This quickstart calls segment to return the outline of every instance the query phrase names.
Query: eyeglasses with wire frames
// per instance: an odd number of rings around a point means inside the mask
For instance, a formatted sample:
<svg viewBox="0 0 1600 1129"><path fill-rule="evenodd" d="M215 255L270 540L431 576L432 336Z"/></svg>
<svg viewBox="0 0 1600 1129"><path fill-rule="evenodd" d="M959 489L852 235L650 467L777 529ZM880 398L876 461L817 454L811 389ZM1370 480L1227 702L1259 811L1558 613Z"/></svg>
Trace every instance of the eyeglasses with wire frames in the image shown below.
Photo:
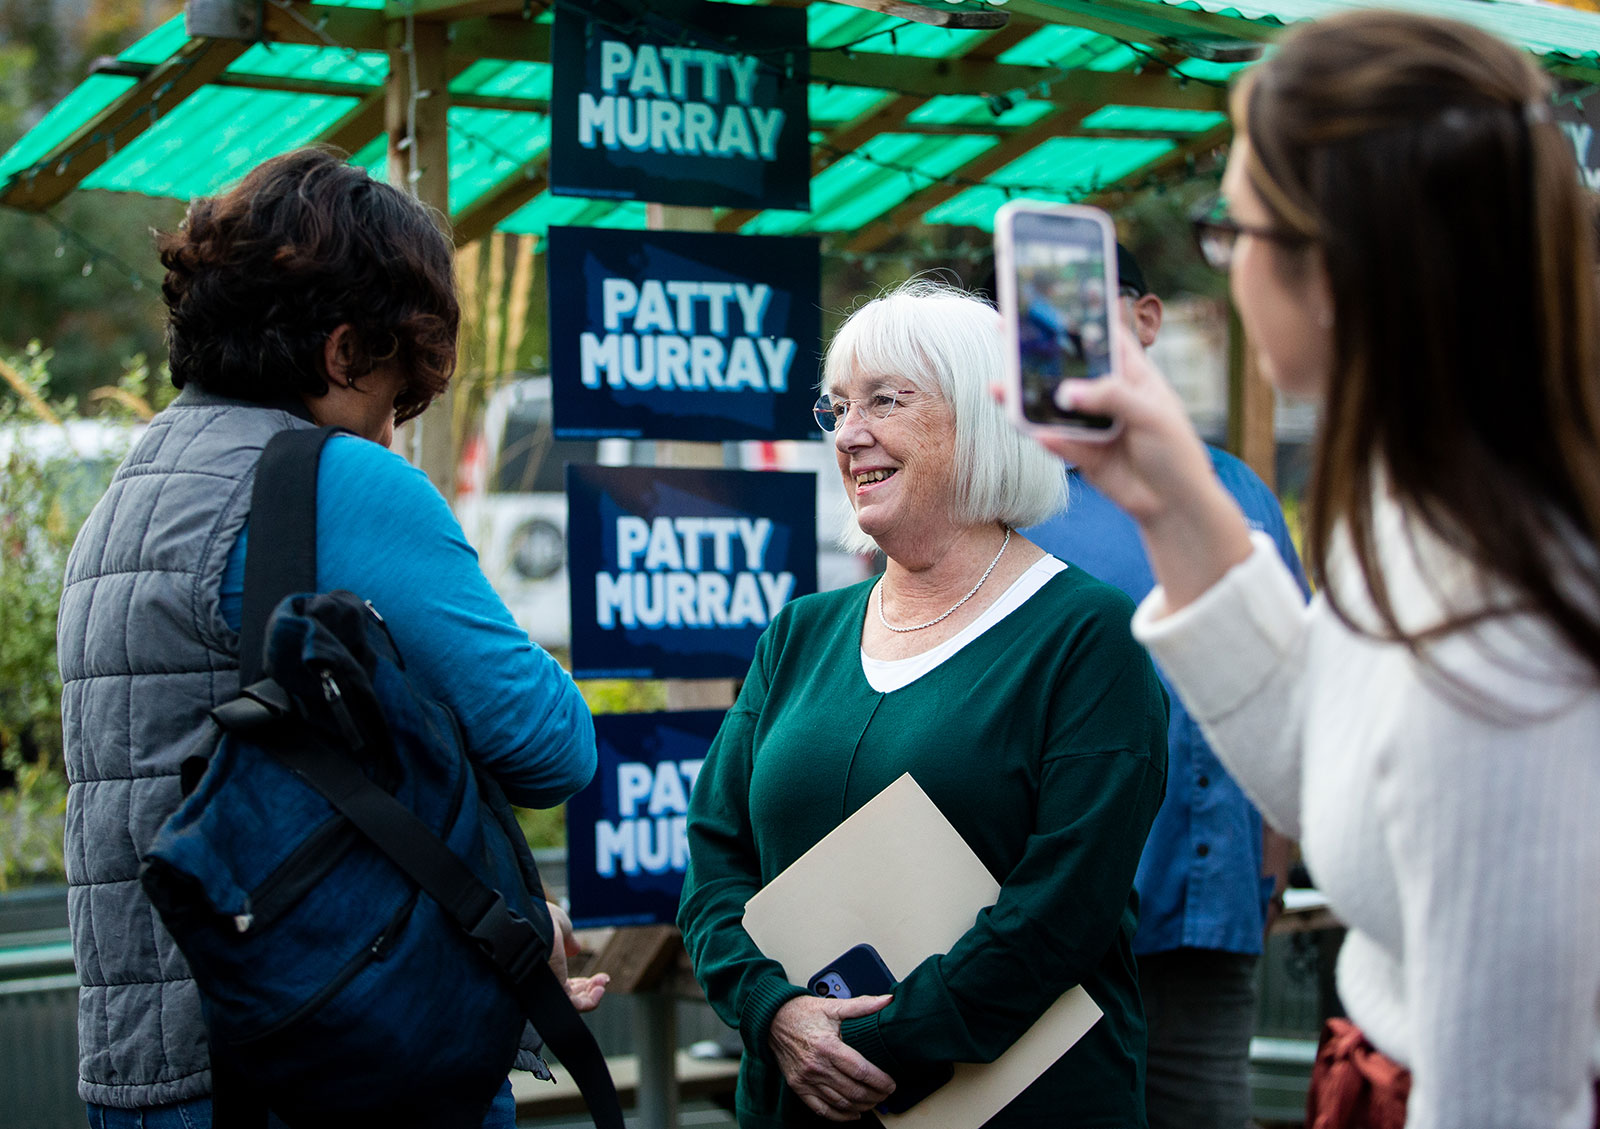
<svg viewBox="0 0 1600 1129"><path fill-rule="evenodd" d="M825 432L832 433L842 426L852 407L857 407L863 418L874 421L881 421L888 418L895 410L900 398L914 394L917 389L906 389L896 390L885 387L871 390L864 397L853 399L832 396L826 393L818 397L813 409L814 416L820 428Z"/></svg>
<svg viewBox="0 0 1600 1129"><path fill-rule="evenodd" d="M1310 242L1310 238L1299 233L1280 229L1240 224L1228 214L1226 200L1219 192L1202 200L1191 212L1190 219L1197 245L1202 257L1210 267L1224 272L1230 268L1238 235L1245 235L1278 243L1284 246L1302 246Z"/></svg>

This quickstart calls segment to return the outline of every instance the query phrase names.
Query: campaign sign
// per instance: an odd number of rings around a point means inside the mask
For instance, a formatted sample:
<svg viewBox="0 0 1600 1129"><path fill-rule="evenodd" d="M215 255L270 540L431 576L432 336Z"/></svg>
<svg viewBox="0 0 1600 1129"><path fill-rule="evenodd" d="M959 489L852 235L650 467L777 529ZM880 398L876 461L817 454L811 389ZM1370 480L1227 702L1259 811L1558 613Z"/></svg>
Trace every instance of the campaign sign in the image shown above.
<svg viewBox="0 0 1600 1129"><path fill-rule="evenodd" d="M567 469L568 529L573 675L579 677L689 678L741 677L746 673L760 634L786 601L817 590L816 476L805 473L569 465Z"/></svg>
<svg viewBox="0 0 1600 1129"><path fill-rule="evenodd" d="M594 718L599 765L593 782L570 799L566 807L568 892L571 917L578 928L673 923L688 861L686 822L688 800L708 749L725 715L721 710L660 713L600 715Z"/></svg>
<svg viewBox="0 0 1600 1129"><path fill-rule="evenodd" d="M549 169L551 193L711 207L809 209L810 155L808 103L809 61L805 11L801 8L768 8L685 0L584 0L556 6L552 35L551 151Z"/></svg>
<svg viewBox="0 0 1600 1129"><path fill-rule="evenodd" d="M548 232L548 277L562 281L550 287L550 339L554 429L558 438L620 437L699 440L814 438L812 409L820 373L820 246L817 238L622 231L553 226Z"/></svg>
<svg viewBox="0 0 1600 1129"><path fill-rule="evenodd" d="M1574 82L1563 83L1561 92L1556 98L1554 116L1573 147L1583 182L1590 190L1600 191L1600 143L1596 143L1596 134L1600 127L1600 95Z"/></svg>

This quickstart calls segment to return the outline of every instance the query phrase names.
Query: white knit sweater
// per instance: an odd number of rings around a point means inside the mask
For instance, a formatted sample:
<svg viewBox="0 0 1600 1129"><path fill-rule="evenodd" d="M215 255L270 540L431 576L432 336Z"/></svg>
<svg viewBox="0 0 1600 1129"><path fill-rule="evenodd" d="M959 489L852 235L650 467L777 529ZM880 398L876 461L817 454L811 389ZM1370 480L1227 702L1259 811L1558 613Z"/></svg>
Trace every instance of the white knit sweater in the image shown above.
<svg viewBox="0 0 1600 1129"><path fill-rule="evenodd" d="M1407 1129L1589 1129L1594 1119L1592 1088L1600 1061L1600 690L1547 626L1524 618L1453 635L1434 650L1439 664L1472 690L1474 712L1399 646L1359 636L1339 622L1320 595L1307 607L1268 538L1255 533L1254 553L1191 605L1168 615L1160 587L1142 603L1133 624L1232 773L1275 827L1300 841L1312 874L1350 930L1339 961L1338 986L1345 1008L1375 1046L1413 1071ZM1470 569L1426 534L1408 534L1398 507L1384 503L1375 514L1378 544L1393 602L1408 627L1436 622L1442 606L1466 607L1474 588ZM1336 555L1330 581L1360 618L1371 614L1349 559Z"/></svg>

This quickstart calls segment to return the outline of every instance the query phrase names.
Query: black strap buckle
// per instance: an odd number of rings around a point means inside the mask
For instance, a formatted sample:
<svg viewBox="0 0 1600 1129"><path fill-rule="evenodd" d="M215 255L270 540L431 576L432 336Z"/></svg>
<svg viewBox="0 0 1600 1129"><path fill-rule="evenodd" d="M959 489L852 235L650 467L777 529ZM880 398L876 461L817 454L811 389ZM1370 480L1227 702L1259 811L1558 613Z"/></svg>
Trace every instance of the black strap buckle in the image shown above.
<svg viewBox="0 0 1600 1129"><path fill-rule="evenodd" d="M478 921L467 932L513 982L519 982L547 959L549 953L543 952L543 940L530 922L511 910L500 893L495 893L494 898Z"/></svg>

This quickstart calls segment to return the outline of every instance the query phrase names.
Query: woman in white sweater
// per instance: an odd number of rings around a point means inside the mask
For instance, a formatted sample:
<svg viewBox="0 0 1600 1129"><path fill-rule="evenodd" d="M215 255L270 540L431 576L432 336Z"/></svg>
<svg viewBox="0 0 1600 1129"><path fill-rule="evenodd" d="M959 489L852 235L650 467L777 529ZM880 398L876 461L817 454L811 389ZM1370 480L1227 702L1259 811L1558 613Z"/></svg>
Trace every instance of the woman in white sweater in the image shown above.
<svg viewBox="0 0 1600 1129"><path fill-rule="evenodd" d="M1308 505L1308 556L1320 590L1308 610L1268 539L1252 534L1216 478L1176 396L1134 348L1120 350L1121 376L1072 388L1078 407L1120 417L1125 429L1111 444L1049 441L1140 522L1159 584L1133 622L1231 770L1278 829L1300 840L1312 871L1349 928L1337 983L1355 1028L1324 1044L1311 1097L1314 1126L1575 1128L1593 1126L1600 1031L1600 351L1597 335L1595 237L1570 146L1551 116L1548 83L1521 52L1457 22L1366 10L1296 30L1234 92L1236 136L1218 207L1195 219L1207 258L1230 269L1233 295L1264 376L1283 391L1320 399L1322 420Z"/></svg>

